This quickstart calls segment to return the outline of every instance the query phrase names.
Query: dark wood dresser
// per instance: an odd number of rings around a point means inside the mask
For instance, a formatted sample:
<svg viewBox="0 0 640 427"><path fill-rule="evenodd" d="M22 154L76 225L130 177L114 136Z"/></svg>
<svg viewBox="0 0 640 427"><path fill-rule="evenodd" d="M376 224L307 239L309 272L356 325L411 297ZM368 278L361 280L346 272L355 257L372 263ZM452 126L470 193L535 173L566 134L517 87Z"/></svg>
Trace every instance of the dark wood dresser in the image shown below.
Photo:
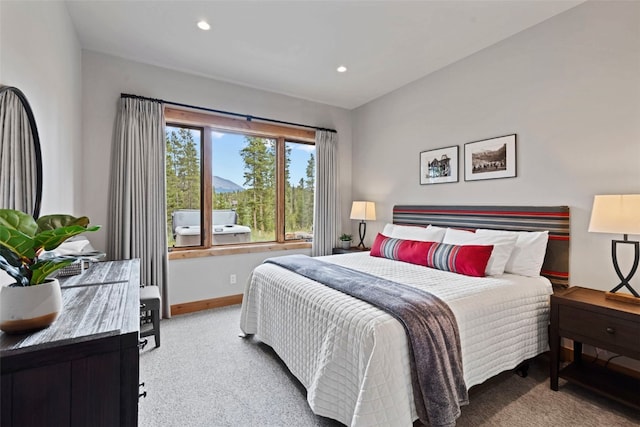
<svg viewBox="0 0 640 427"><path fill-rule="evenodd" d="M10 335L0 332L1 402L0 424L4 427L20 426L137 426L138 409L139 359L139 301L140 269L139 260L95 263L81 275L61 279L63 310L59 318L48 328L31 334Z"/></svg>
<svg viewBox="0 0 640 427"><path fill-rule="evenodd" d="M640 409L640 380L620 373L596 363L584 361L582 357L582 343L635 359L640 359L640 305L605 299L605 292L578 287L573 287L564 293L551 295L550 355L551 359L550 378L550 388L558 391L558 378L560 377L625 404ZM560 341L562 337L572 339L574 349L573 362L560 371Z"/></svg>

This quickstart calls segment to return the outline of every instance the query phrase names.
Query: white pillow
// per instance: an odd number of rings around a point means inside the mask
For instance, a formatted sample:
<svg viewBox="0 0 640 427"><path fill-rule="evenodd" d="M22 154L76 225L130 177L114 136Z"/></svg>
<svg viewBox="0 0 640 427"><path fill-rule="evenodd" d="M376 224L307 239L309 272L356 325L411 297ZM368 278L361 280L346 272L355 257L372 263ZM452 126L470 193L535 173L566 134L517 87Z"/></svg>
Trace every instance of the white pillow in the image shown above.
<svg viewBox="0 0 640 427"><path fill-rule="evenodd" d="M548 231L536 232L528 232L524 231L520 232L497 230L477 229L476 233L480 235L517 235L517 240L515 246L505 267L505 272L515 274L532 277L539 277L546 252L548 239Z"/></svg>
<svg viewBox="0 0 640 427"><path fill-rule="evenodd" d="M443 240L446 233L447 228L440 227L436 226L430 225L426 228L432 232L436 232L437 230L440 234L441 232L441 236L440 243Z"/></svg>
<svg viewBox="0 0 640 427"><path fill-rule="evenodd" d="M388 237L399 239L419 241L438 242L442 242L446 231L444 228L436 227L409 226L392 224L387 224L384 228L382 234Z"/></svg>
<svg viewBox="0 0 640 427"><path fill-rule="evenodd" d="M514 235L479 235L475 233L463 230L448 228L442 243L460 245L494 245L493 249L484 274L491 276L500 275L504 273L506 264L515 246L518 237Z"/></svg>
<svg viewBox="0 0 640 427"><path fill-rule="evenodd" d="M382 232L383 235L389 237L393 234L393 230L395 229L395 225L390 223L387 223L384 228Z"/></svg>

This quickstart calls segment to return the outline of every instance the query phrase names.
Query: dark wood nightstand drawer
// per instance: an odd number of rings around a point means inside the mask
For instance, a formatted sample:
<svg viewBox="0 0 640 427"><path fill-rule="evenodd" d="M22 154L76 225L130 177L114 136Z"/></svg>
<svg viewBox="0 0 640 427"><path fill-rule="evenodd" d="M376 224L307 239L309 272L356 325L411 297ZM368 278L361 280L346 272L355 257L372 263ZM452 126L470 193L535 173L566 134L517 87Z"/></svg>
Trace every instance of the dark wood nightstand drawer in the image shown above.
<svg viewBox="0 0 640 427"><path fill-rule="evenodd" d="M580 341L594 345L614 346L617 348L624 348L633 353L640 353L640 323L609 315L596 313L592 311L570 306L561 306L559 312L559 319L561 335L576 339Z"/></svg>
<svg viewBox="0 0 640 427"><path fill-rule="evenodd" d="M573 287L565 291L551 296L550 327L550 388L555 391L559 390L559 377L640 410L640 380L616 371L608 366L608 361L602 364L586 363L582 360L583 343L624 356L640 360L640 305L607 299L603 291L578 287ZM560 344L563 337L573 340L573 361L560 370Z"/></svg>

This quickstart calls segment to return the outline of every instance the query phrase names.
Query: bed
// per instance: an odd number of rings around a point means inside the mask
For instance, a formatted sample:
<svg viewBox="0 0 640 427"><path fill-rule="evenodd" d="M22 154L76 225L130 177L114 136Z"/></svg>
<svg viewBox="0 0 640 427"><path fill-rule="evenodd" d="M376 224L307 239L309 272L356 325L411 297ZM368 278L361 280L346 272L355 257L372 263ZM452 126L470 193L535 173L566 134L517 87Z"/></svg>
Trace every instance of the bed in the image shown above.
<svg viewBox="0 0 640 427"><path fill-rule="evenodd" d="M240 325L243 332L272 347L307 391L307 400L314 413L337 420L349 426L410 426L418 419L411 380L411 365L407 335L401 323L389 314L367 303L271 263L265 263L255 269L245 288ZM375 257L366 252L318 257L324 261L425 290L446 302L455 316L458 325L464 381L468 389L547 350L547 331L550 295L555 287L568 287L569 208L564 206L545 207L481 206L394 206L393 225L403 227L416 225L466 230L549 231L540 277L531 277L508 273L483 277L472 277L381 257Z"/></svg>

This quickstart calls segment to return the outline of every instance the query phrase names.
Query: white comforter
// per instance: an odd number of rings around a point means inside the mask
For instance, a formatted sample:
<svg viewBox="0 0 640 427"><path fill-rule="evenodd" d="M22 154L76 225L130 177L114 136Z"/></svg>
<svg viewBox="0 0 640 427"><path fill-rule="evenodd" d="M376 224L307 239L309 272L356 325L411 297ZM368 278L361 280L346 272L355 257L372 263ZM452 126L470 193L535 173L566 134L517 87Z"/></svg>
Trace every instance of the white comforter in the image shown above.
<svg viewBox="0 0 640 427"><path fill-rule="evenodd" d="M366 303L272 264L263 264L256 268L245 288L240 329L272 347L307 390L307 400L314 413L337 420L350 426L410 426L417 417L413 401L406 334L401 324L390 315ZM324 260L418 287L434 294L449 304L457 319L460 334L465 382L468 388L547 350L547 330L551 284L545 277L531 278L507 274L499 277L474 278L381 258L372 257L366 252L323 257Z"/></svg>

